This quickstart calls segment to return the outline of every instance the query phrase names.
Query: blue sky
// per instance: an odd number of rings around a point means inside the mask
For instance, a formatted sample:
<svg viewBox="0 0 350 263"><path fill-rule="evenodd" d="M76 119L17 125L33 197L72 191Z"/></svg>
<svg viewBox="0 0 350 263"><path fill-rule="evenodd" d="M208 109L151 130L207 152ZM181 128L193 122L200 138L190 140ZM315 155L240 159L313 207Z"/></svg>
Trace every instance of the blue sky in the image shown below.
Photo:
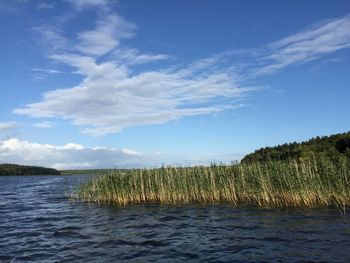
<svg viewBox="0 0 350 263"><path fill-rule="evenodd" d="M182 165L235 160L258 148L307 139L313 137L348 131L350 120L350 73L350 1L222 1L194 0L165 1L61 0L53 1L5 0L0 3L1 60L0 77L1 98L0 109L0 161L48 166L61 169L70 168L146 167L164 164L178 164Z"/></svg>

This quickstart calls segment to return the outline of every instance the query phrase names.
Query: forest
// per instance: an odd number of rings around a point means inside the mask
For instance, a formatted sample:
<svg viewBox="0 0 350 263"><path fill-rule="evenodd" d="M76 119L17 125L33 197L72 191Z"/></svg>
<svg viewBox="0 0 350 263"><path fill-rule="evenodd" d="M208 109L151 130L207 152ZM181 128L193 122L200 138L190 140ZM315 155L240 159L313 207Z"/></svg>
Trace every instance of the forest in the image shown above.
<svg viewBox="0 0 350 263"><path fill-rule="evenodd" d="M284 144L273 147L267 147L259 149L245 156L241 161L243 163L251 163L273 161L281 161L293 159L294 160L301 160L311 158L326 158L335 161L345 158L350 159L350 132L346 132L329 136L325 136L321 137L318 136L307 141L302 142L298 143L297 142L289 143Z"/></svg>
<svg viewBox="0 0 350 263"><path fill-rule="evenodd" d="M0 164L0 176L9 175L60 175L60 172L55 169L51 168L47 168L34 166L27 166L12 164Z"/></svg>

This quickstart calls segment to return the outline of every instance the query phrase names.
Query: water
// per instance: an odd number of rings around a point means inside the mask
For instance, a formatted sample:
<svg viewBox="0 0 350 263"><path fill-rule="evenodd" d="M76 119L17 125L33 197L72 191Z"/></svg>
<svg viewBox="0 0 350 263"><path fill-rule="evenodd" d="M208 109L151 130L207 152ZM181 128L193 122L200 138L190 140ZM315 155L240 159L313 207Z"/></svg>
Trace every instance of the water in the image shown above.
<svg viewBox="0 0 350 263"><path fill-rule="evenodd" d="M70 200L64 197L64 191L86 179L86 176L19 176L17 177L0 177L0 262L181 262L185 261L192 262L350 262L350 225L349 218L343 218L337 209L263 209L254 207L210 206L203 207L198 205L184 206L173 206L141 205L118 208L110 206L93 205Z"/></svg>

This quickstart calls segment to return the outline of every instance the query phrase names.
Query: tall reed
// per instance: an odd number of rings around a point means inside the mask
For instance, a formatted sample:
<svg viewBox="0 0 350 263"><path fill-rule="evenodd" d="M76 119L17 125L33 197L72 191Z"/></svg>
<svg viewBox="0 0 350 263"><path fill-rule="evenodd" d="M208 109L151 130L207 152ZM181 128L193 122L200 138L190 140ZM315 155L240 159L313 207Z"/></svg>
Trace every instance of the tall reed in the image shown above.
<svg viewBox="0 0 350 263"><path fill-rule="evenodd" d="M336 205L344 207L350 204L350 163L348 159L343 159L337 162L326 159L317 159L313 158L301 161L274 162L230 165L212 165L208 167L201 166L191 167L165 167L154 169L144 169L116 170L90 180L84 184L74 193L74 197L91 202L121 205L144 203L178 204L191 203L199 203L203 204L222 203L236 204L243 203L252 203L262 206L292 206L296 207L303 206L307 207Z"/></svg>

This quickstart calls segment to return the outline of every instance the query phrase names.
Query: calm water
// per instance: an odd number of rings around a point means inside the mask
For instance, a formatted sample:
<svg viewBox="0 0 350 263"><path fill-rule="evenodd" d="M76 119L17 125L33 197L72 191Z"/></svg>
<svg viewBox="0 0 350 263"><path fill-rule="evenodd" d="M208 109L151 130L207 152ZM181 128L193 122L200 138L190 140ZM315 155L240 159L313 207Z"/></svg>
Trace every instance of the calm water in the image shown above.
<svg viewBox="0 0 350 263"><path fill-rule="evenodd" d="M87 177L81 176L39 176L19 177L0 177L0 262L181 262L185 261L194 262L350 262L350 216L344 219L336 209L292 209L288 210L276 209L272 210L249 207L211 206L132 206L120 208L105 206L89 205L84 203L71 201L64 197L64 192L69 186L76 185Z"/></svg>

